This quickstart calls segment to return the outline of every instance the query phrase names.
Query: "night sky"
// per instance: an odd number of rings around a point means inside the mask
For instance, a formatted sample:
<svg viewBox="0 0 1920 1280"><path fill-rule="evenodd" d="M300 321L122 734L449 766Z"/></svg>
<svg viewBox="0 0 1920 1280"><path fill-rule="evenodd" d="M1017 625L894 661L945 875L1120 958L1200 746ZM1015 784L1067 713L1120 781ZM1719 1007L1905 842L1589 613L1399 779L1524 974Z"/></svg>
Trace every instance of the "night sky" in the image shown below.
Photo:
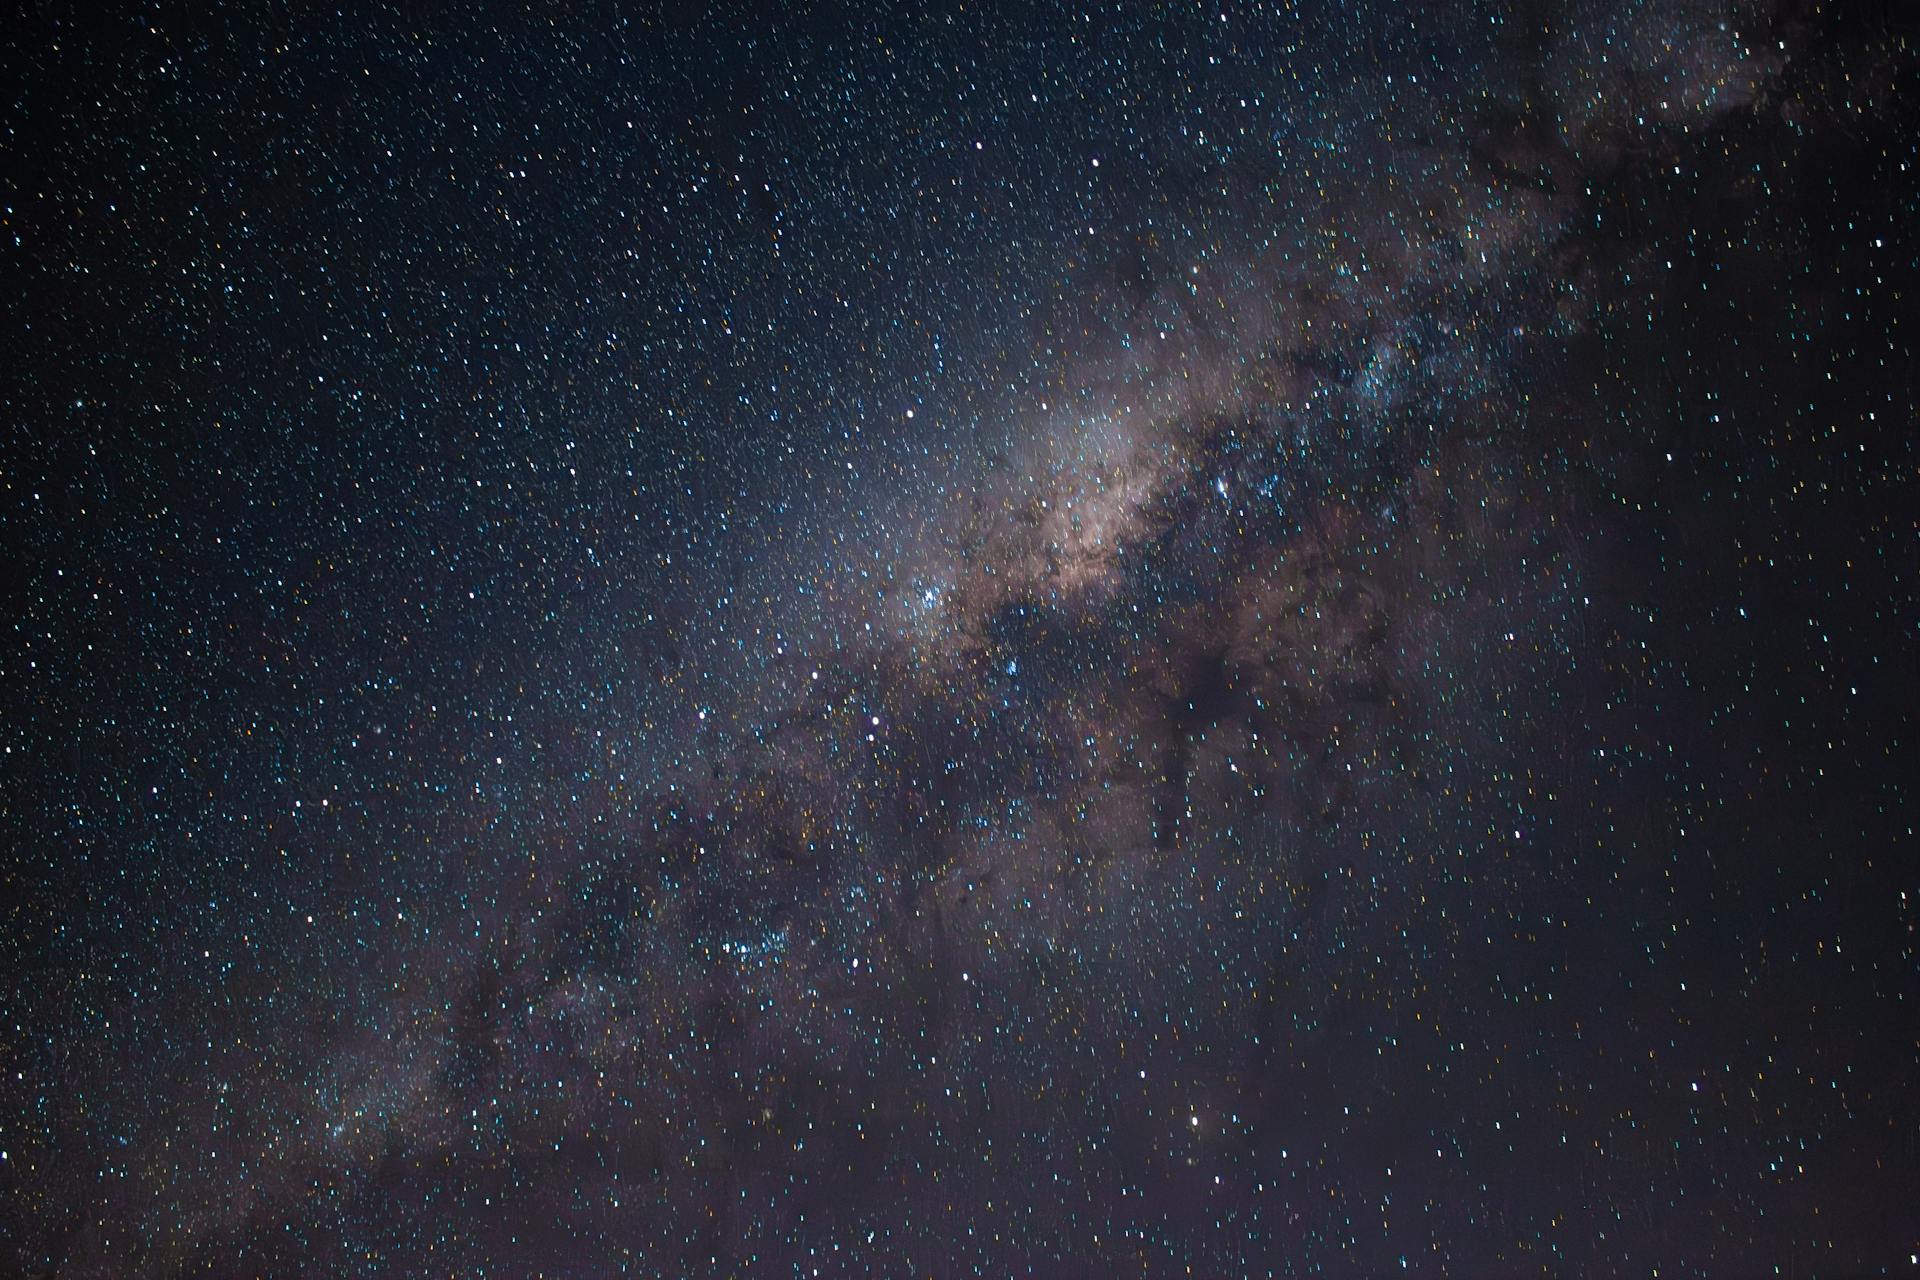
<svg viewBox="0 0 1920 1280"><path fill-rule="evenodd" d="M1901 0L1586 0L1194 6L651 9L631 4L206 15L38 0L0 26L0 1276L1858 1276L1915 1273L1920 1247L1920 55L1920 17Z"/></svg>

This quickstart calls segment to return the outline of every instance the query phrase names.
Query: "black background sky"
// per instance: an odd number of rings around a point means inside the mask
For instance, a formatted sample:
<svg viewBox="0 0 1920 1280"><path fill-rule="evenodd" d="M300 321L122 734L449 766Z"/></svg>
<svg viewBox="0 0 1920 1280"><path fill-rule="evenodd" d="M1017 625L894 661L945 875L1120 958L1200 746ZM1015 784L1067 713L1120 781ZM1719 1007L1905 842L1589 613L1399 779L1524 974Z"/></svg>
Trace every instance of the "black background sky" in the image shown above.
<svg viewBox="0 0 1920 1280"><path fill-rule="evenodd" d="M30 5L0 35L0 599L0 1273L31 1275L1881 1275L1920 1256L1916 776L1915 38L1903 5L1593 3L668 11L610 4L356 13Z"/></svg>

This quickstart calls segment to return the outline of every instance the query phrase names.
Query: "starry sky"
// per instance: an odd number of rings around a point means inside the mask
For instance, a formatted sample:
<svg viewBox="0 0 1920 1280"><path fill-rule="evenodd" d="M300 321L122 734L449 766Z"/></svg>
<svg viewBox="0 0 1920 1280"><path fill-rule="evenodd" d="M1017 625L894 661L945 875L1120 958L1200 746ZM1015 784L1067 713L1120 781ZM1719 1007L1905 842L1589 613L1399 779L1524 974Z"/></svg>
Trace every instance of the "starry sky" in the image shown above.
<svg viewBox="0 0 1920 1280"><path fill-rule="evenodd" d="M1919 463L1913 300L1920 285L1920 20L1886 0L1515 0L1197 5L399 6L378 15L242 5L219 14L39 0L0 35L0 1274L30 1276L1856 1276L1912 1273L1920 1250Z"/></svg>

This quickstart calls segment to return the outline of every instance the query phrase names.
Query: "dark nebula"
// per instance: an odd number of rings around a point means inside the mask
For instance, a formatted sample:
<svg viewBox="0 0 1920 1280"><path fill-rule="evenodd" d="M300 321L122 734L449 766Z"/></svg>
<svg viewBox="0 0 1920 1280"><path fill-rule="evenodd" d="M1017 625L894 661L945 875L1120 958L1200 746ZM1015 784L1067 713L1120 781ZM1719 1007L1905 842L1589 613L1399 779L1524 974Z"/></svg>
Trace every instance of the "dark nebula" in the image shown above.
<svg viewBox="0 0 1920 1280"><path fill-rule="evenodd" d="M1920 1260L1919 510L1914 299L1920 296L1920 17L1901 4L1688 0L676 10L632 4L211 14L39 0L0 35L0 531L0 1274L30 1276L1858 1276L1914 1273Z"/></svg>

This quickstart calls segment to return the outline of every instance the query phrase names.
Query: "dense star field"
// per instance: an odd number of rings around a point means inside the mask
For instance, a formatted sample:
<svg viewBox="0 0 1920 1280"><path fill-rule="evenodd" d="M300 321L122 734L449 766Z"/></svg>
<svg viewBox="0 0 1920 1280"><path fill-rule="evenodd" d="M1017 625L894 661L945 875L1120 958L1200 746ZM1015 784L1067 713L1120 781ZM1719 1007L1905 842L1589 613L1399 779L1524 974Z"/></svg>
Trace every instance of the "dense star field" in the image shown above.
<svg viewBox="0 0 1920 1280"><path fill-rule="evenodd" d="M1854 1276L1914 1273L1920 1249L1920 505L1914 301L1920 288L1920 17L1897 3L1556 0L1473 3L668 11L638 5L203 15L40 1L4 25L0 85L0 1274L31 1276Z"/></svg>

